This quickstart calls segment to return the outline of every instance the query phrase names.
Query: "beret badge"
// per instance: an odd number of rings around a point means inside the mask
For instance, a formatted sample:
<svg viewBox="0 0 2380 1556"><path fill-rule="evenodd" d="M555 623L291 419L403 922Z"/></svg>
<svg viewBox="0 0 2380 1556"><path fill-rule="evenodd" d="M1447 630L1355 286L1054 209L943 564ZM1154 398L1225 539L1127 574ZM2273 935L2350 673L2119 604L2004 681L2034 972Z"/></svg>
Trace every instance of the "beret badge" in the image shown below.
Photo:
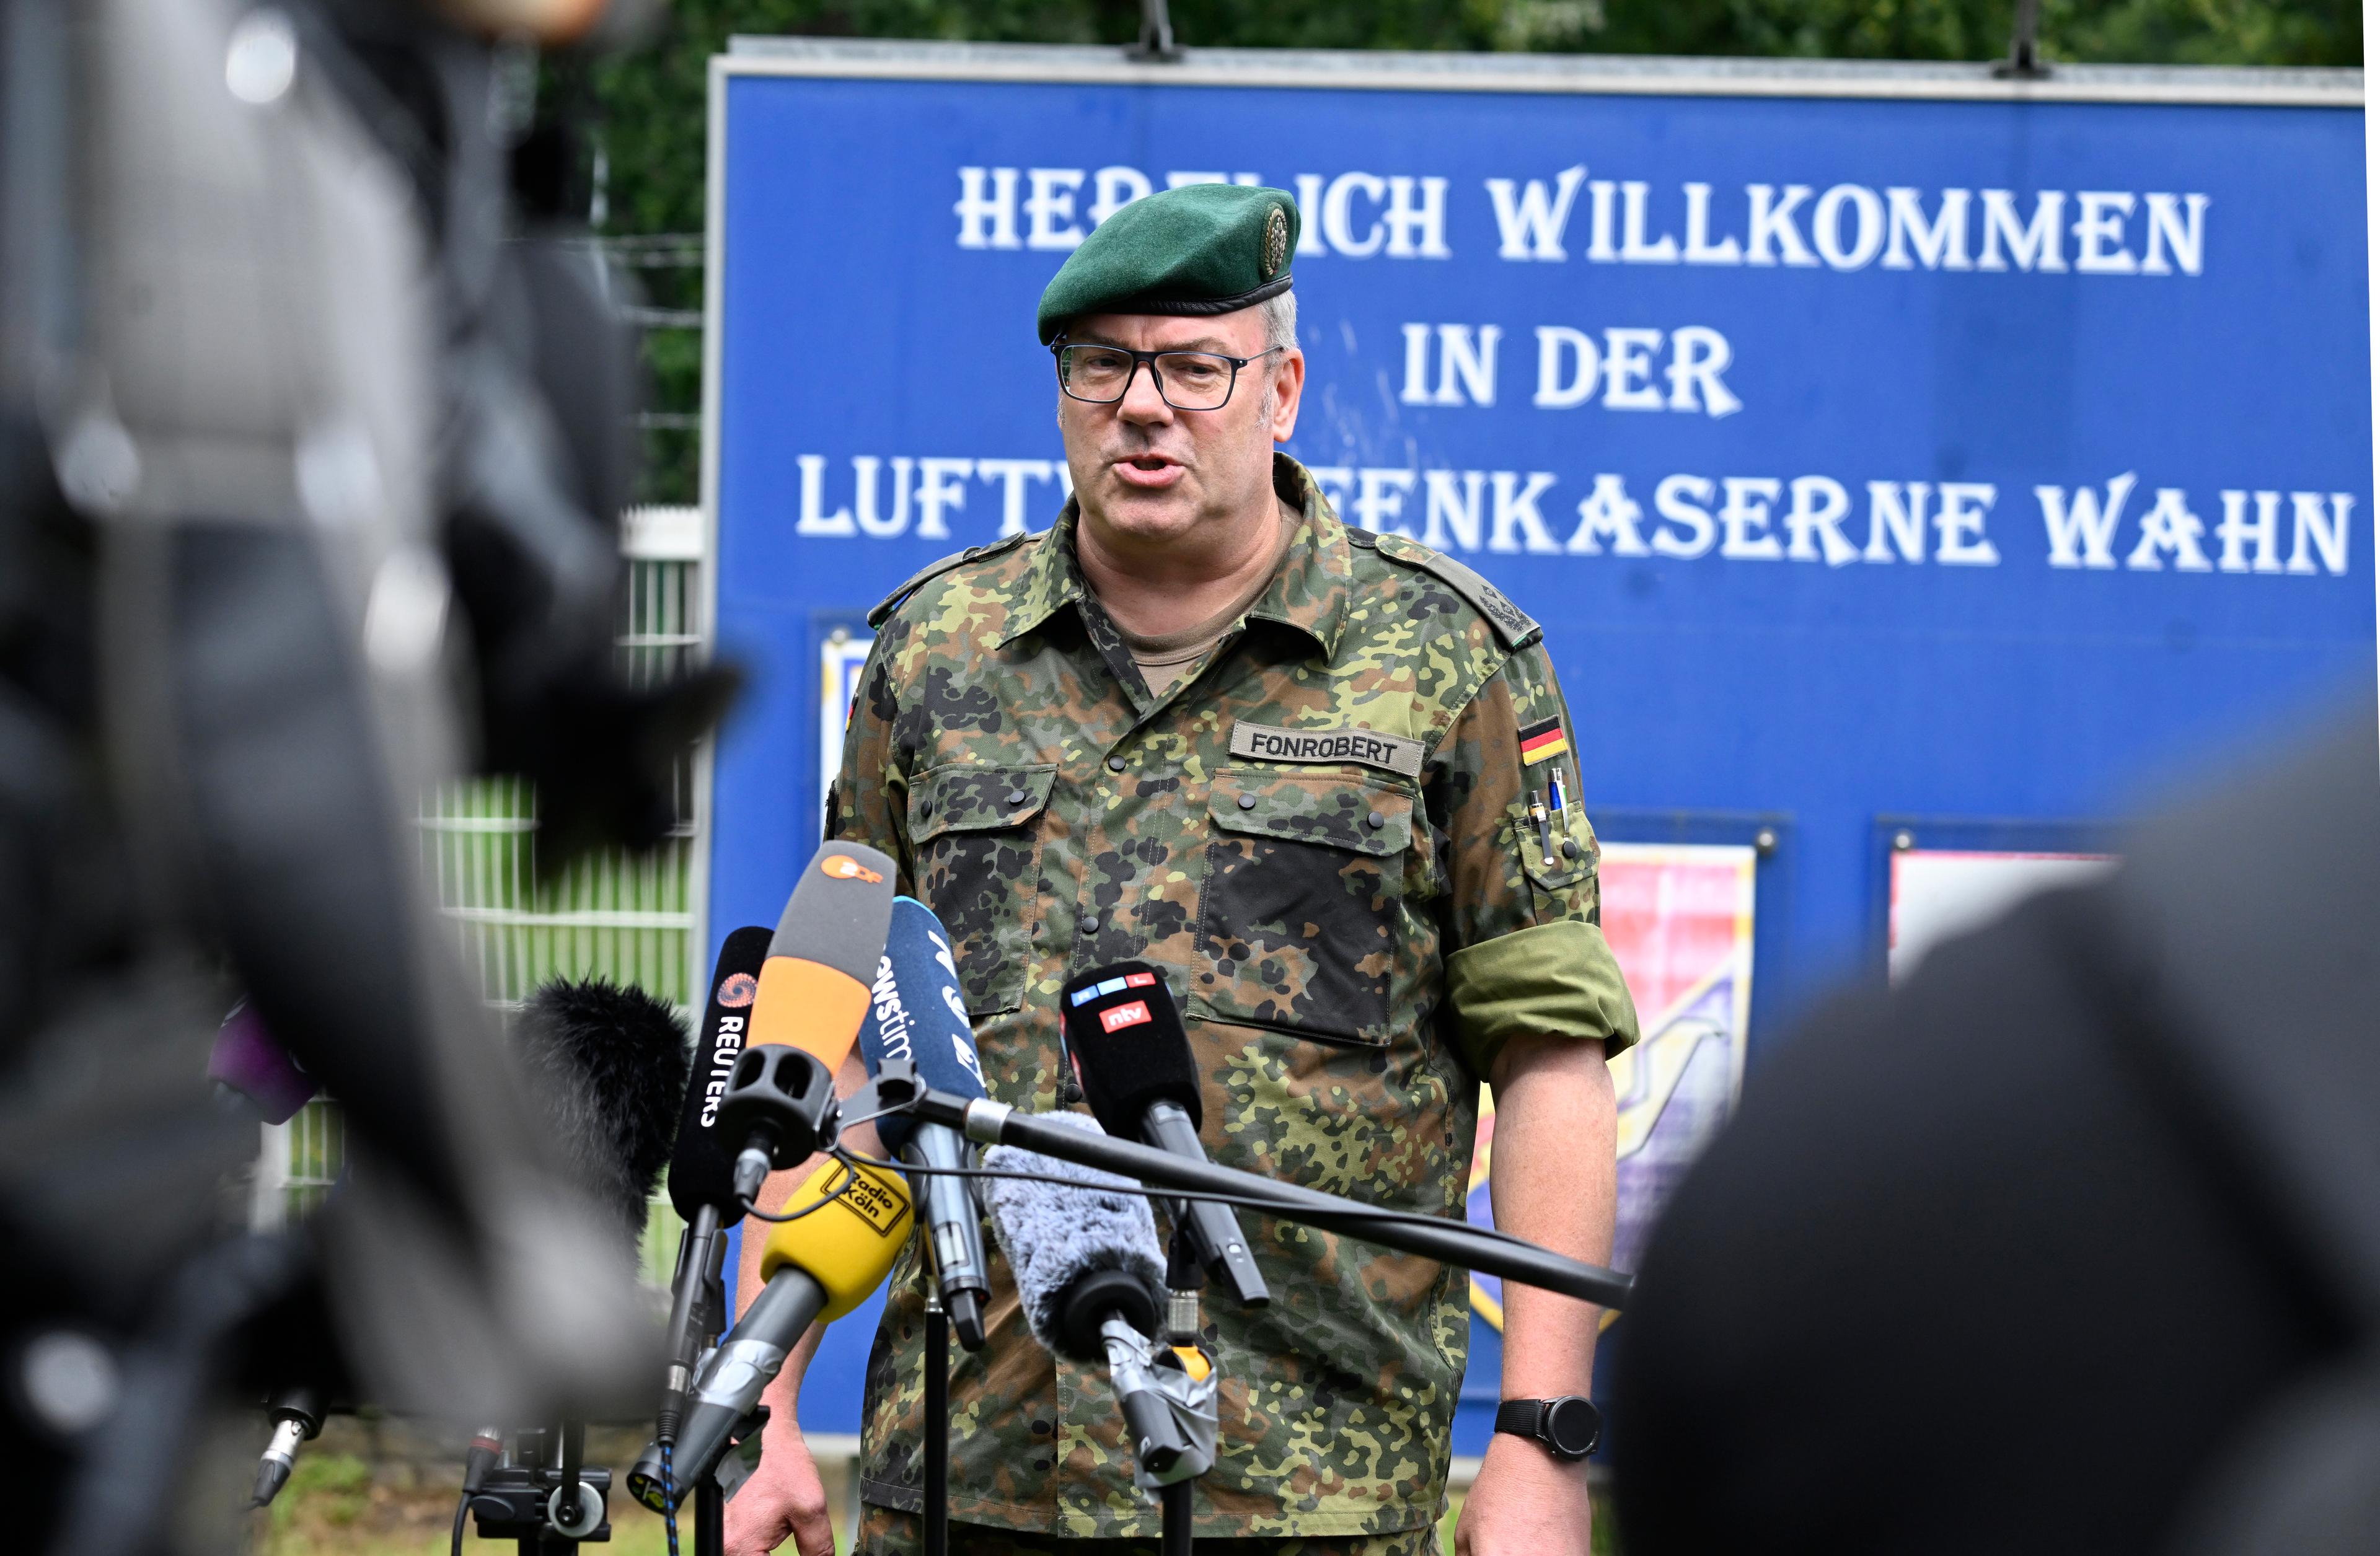
<svg viewBox="0 0 2380 1556"><path fill-rule="evenodd" d="M1289 240L1288 220L1284 208L1275 203L1268 214L1263 234L1260 274L1263 279L1269 280L1279 274L1287 258Z"/></svg>

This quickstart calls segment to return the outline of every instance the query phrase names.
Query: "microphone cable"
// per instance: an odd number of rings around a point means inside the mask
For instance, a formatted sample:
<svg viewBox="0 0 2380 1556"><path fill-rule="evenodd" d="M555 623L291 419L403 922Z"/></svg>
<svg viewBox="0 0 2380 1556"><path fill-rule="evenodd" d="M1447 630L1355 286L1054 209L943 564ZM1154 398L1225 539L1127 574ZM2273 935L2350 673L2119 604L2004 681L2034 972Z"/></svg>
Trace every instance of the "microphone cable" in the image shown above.
<svg viewBox="0 0 2380 1556"><path fill-rule="evenodd" d="M838 1145L822 1153L838 1161L846 1171L842 1182L808 1205L789 1213L772 1214L760 1210L750 1197L739 1197L738 1203L744 1214L771 1224L783 1224L803 1219L845 1195L859 1181L854 1161L868 1165L888 1167L896 1172L901 1170L898 1163L880 1163L870 1158L848 1155Z"/></svg>
<svg viewBox="0 0 2380 1556"><path fill-rule="evenodd" d="M660 1445L662 1477L663 1510L668 1556L679 1556L678 1534L676 1518L677 1494L674 1485L672 1444L664 1439Z"/></svg>

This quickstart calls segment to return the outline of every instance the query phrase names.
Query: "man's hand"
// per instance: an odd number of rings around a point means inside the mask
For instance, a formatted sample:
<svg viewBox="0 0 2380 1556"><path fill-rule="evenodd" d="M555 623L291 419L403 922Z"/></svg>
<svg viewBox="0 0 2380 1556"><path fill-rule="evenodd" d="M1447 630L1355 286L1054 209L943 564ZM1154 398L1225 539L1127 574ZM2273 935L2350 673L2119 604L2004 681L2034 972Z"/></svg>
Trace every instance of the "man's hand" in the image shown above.
<svg viewBox="0 0 2380 1556"><path fill-rule="evenodd" d="M1587 1556L1591 1547L1592 1515L1587 1464L1558 1462L1538 1444L1512 1434L1498 1433L1491 1440L1476 1478L1458 1518L1455 1538L1456 1556Z"/></svg>
<svg viewBox="0 0 2380 1556"><path fill-rule="evenodd" d="M823 1484L795 1421L773 1415L764 1429L759 1465L726 1505L724 1541L725 1556L766 1556L791 1537L800 1556L833 1556L834 1545Z"/></svg>

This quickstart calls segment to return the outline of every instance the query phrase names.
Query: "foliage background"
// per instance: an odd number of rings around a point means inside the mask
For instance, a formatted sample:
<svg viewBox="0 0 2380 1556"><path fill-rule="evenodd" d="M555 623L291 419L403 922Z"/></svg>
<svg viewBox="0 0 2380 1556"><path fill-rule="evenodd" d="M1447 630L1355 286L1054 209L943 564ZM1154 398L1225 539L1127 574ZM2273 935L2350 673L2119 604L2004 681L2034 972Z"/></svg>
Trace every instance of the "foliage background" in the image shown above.
<svg viewBox="0 0 2380 1556"><path fill-rule="evenodd" d="M2006 55L2016 0L1172 0L1171 16L1181 45L1647 54L1981 61ZM1139 0L676 0L658 35L641 51L596 65L588 76L596 119L598 225L607 236L702 234L706 60L737 33L1123 44L1138 34ZM2351 67L2362 63L2360 0L2041 0L2040 49L2047 61ZM660 414L649 419L648 500L694 502L700 333L682 322L647 332ZM681 314L702 306L698 249L646 270L653 303Z"/></svg>

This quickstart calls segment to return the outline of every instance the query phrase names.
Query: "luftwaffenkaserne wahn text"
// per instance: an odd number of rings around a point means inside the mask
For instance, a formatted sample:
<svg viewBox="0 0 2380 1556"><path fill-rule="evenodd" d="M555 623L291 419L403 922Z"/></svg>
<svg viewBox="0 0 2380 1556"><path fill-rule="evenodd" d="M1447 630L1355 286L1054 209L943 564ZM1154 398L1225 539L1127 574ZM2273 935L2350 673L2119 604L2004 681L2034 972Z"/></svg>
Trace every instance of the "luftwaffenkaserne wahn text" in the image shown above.
<svg viewBox="0 0 2380 1556"><path fill-rule="evenodd" d="M1349 522L1450 552L1815 565L1993 567L2026 549L2054 568L2315 576L2347 573L2357 499L2352 492L2244 484L2201 491L2160 482L2154 468L2111 469L2091 485L1908 479L1894 471L1600 468L1549 456L1539 468L1481 469L1319 462L1308 467ZM1546 177L1487 178L1472 192L1492 216L1495 258L1518 264L1687 265L2062 274L2184 286L2205 271L2211 201L2204 192L1831 186L1754 182L1736 189L1597 178L1580 164ZM1694 322L1572 320L1403 321L1378 387L1398 405L1539 416L1549 445L1625 449L1624 439L1578 439L1575 414L1732 417L1748 409L1733 342L1720 330ZM983 541L1038 526L1071 492L1062 460L1000 454L868 453L801 455L796 533L808 538ZM1256 173L968 165L958 170L952 231L961 249L1072 249L1097 222L1154 188L1195 182L1263 183ZM1354 171L1279 180L1296 192L1305 215L1298 259L1449 260L1449 178Z"/></svg>

